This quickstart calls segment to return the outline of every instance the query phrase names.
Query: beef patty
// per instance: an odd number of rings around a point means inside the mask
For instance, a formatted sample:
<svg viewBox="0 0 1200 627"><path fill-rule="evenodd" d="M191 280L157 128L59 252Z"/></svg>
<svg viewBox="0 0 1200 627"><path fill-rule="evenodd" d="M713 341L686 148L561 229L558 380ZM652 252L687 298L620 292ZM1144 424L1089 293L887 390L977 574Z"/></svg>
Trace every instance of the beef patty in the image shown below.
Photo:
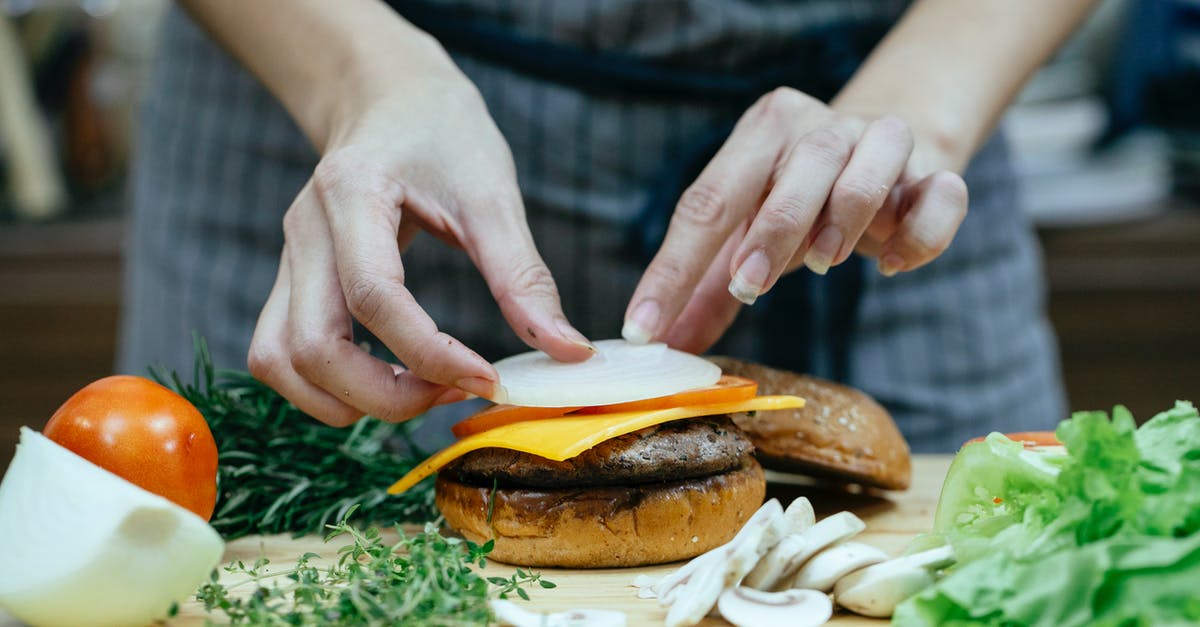
<svg viewBox="0 0 1200 627"><path fill-rule="evenodd" d="M674 421L649 427L605 441L575 457L560 462L527 453L499 448L480 449L464 455L442 471L465 483L488 486L495 482L502 487L584 487L640 484L705 477L737 469L754 451L752 443L732 422L728 416L711 416Z"/></svg>

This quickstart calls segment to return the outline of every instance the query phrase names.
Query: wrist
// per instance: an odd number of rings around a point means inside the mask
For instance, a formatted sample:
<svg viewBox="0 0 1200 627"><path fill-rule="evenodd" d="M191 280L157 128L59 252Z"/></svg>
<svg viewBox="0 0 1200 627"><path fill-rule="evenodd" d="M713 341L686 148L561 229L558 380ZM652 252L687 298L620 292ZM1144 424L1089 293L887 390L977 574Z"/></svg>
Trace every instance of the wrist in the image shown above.
<svg viewBox="0 0 1200 627"><path fill-rule="evenodd" d="M885 102L870 102L855 98L844 98L840 95L831 104L831 108L842 114L857 116L867 120L873 120L886 115L895 115L908 125L913 137L913 152L909 162L909 172L915 175L924 176L939 170L948 170L961 173L970 159L976 143L973 130L960 120L956 120L946 116L935 117L927 111L915 113Z"/></svg>
<svg viewBox="0 0 1200 627"><path fill-rule="evenodd" d="M337 70L313 82L292 100L297 104L289 109L321 154L344 141L367 113L382 101L420 91L433 91L451 97L454 93L474 91L474 87L436 40L423 32L409 26L404 36L387 36L374 40L361 38L349 42Z"/></svg>

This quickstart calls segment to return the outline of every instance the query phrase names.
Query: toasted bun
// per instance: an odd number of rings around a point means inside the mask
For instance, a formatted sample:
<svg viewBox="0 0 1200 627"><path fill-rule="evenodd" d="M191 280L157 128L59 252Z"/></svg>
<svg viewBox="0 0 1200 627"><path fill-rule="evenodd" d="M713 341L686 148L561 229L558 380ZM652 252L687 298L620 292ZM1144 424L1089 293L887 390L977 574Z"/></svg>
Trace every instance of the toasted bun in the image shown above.
<svg viewBox="0 0 1200 627"><path fill-rule="evenodd" d="M791 394L807 399L804 408L733 415L735 424L747 434L755 446L758 459L767 468L845 480L887 489L906 489L911 480L911 462L909 448L891 416L883 407L861 391L826 380L772 368L727 357L710 357L725 373L749 378L758 382L760 395Z"/></svg>
<svg viewBox="0 0 1200 627"><path fill-rule="evenodd" d="M727 542L763 502L766 487L762 468L749 456L739 469L709 477L635 486L552 489L500 488L480 487L460 483L443 472L436 481L436 503L449 525L471 541L479 543L496 540L490 559L522 566L586 568L627 567L670 562L690 558ZM489 525L489 497L492 501Z"/></svg>

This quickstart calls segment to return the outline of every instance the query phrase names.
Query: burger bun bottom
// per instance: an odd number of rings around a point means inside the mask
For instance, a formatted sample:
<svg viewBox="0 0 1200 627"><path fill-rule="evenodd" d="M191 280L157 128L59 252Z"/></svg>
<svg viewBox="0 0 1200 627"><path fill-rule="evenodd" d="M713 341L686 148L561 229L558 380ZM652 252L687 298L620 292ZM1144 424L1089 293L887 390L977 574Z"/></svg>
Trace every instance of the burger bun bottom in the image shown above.
<svg viewBox="0 0 1200 627"><path fill-rule="evenodd" d="M489 559L521 566L583 568L629 567L672 562L691 558L729 541L764 501L765 483L762 467L749 456L741 466L731 471L707 477L641 485L555 489L478 487L459 482L444 472L437 478L436 503L449 525L470 541L480 544L495 539Z"/></svg>

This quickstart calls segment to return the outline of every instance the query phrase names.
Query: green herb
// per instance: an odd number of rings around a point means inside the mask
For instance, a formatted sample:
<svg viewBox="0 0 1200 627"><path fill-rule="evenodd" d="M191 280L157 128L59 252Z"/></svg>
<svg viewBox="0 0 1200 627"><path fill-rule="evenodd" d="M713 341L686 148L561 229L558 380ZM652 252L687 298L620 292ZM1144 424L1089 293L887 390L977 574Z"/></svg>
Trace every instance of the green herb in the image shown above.
<svg viewBox="0 0 1200 627"><path fill-rule="evenodd" d="M514 594L528 600L527 587L555 588L554 584L525 569L519 569L510 577L481 577L471 567L484 567L492 542L480 546L462 539L442 537L433 524L427 524L423 531L408 536L397 526L398 542L387 542L378 528L357 529L344 519L331 527L325 541L346 536L352 541L339 549L337 562L324 569L310 563L319 557L311 552L300 557L293 568L269 573L269 560L261 559L249 566L239 561L224 568L227 573L246 576L243 581L227 585L221 584L215 571L210 582L203 585L196 595L209 613L221 613L232 624L267 625L485 625L494 620L487 600ZM230 593L241 586L254 586L248 594L239 595Z"/></svg>
<svg viewBox="0 0 1200 627"><path fill-rule="evenodd" d="M422 522L436 519L431 479L399 496L388 496L385 489L427 456L407 440L409 423L398 425L367 418L344 430L314 420L246 372L214 369L205 343L197 337L195 368L191 383L184 383L177 375L152 372L154 377L185 397L201 411L212 429L219 452L219 498L211 524L227 539L253 534L301 534L322 532L328 524L342 519L358 504L357 519L389 525L400 522ZM409 454L392 449L397 441L408 444Z"/></svg>

